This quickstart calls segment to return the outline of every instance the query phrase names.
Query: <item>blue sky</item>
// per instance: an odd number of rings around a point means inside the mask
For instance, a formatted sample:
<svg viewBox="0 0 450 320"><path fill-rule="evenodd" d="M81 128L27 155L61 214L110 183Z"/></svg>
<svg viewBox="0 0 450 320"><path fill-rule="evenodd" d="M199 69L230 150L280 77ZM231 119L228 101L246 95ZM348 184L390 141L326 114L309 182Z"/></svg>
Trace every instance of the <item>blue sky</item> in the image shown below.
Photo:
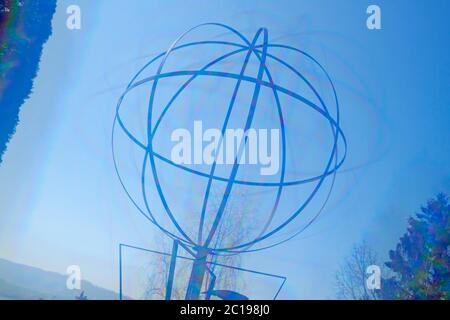
<svg viewBox="0 0 450 320"><path fill-rule="evenodd" d="M283 1L243 1L233 4L223 1L129 1L126 6L120 1L59 1L53 24L53 34L44 47L39 73L34 83L33 92L22 108L19 124L0 168L0 257L63 273L68 265L80 265L83 277L105 287L118 290L118 243L127 243L144 247L158 247L160 236L157 230L139 215L125 195L115 175L110 148L110 132L117 100L129 80L151 57L165 50L183 32L200 23L213 21L231 25L251 39L260 26L269 29L269 39L304 49L323 64L335 82L341 106L342 126L349 143L348 156L342 171L338 176L331 198L319 220L294 240L273 249L243 256L243 263L246 267L286 276L288 280L279 298L334 298L334 273L354 244L366 239L384 259L405 229L407 217L438 191L448 191L450 184L449 140L450 66L448 52L449 27L445 13L450 9L446 2L374 1L382 10L382 30L371 31L366 28L366 11L369 1ZM71 31L65 27L66 7L74 3L80 5L82 12L82 29Z"/></svg>

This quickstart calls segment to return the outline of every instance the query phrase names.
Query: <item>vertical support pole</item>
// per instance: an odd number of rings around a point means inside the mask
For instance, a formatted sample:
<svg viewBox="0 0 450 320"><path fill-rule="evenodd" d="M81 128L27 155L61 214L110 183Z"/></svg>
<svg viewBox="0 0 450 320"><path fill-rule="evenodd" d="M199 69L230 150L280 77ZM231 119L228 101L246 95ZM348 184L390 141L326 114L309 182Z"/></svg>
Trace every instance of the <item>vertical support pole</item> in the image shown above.
<svg viewBox="0 0 450 320"><path fill-rule="evenodd" d="M171 297L173 285L175 270L177 256L178 248L178 241L174 239L173 245L171 259L168 277L166 288L166 291L165 300L171 300Z"/></svg>
<svg viewBox="0 0 450 320"><path fill-rule="evenodd" d="M206 264L208 252L207 249L199 248L197 252L193 265L190 277L185 299L188 300L199 300L200 293L205 273L206 269Z"/></svg>
<svg viewBox="0 0 450 320"><path fill-rule="evenodd" d="M123 295L122 292L122 244L119 244L119 300L122 300Z"/></svg>

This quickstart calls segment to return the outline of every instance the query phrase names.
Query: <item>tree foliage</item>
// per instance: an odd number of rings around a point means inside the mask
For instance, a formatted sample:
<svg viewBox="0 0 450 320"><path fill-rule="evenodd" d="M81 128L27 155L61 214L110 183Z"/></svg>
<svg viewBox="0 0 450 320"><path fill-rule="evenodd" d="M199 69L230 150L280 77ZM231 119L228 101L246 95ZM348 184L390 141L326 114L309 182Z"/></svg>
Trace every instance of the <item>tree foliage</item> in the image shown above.
<svg viewBox="0 0 450 320"><path fill-rule="evenodd" d="M449 201L447 195L442 193L427 202L426 206L421 207L420 212L409 218L406 232L400 239L395 249L389 252L389 261L385 263L385 267L382 271L381 290L368 290L366 286L367 273L366 268L370 265L380 265L373 250L364 242L360 245L354 247L352 253L341 266L336 275L337 293L339 298L348 299L409 299L450 300L450 248Z"/></svg>
<svg viewBox="0 0 450 320"><path fill-rule="evenodd" d="M385 264L392 271L395 275L388 280L393 292L393 298L398 299L450 299L450 243L449 206L448 197L441 193L427 203L416 216L409 219L407 231L401 238L395 249L389 252L390 261Z"/></svg>

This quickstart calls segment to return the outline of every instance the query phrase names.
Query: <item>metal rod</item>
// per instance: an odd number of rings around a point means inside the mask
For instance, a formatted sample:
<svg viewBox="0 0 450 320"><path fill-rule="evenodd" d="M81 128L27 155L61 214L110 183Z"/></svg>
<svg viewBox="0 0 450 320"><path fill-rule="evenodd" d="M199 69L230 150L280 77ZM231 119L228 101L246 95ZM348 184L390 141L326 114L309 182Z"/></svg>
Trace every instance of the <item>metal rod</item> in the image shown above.
<svg viewBox="0 0 450 320"><path fill-rule="evenodd" d="M171 297L173 285L175 270L177 255L179 242L175 239L173 243L172 253L169 271L166 289L166 293L165 298L167 300L171 300Z"/></svg>
<svg viewBox="0 0 450 320"><path fill-rule="evenodd" d="M122 300L123 295L122 294L122 244L119 244L119 300Z"/></svg>
<svg viewBox="0 0 450 320"><path fill-rule="evenodd" d="M210 283L206 292L205 299L206 300L210 300L211 296L211 293L214 289L216 280L216 276L212 273L211 274L211 278Z"/></svg>

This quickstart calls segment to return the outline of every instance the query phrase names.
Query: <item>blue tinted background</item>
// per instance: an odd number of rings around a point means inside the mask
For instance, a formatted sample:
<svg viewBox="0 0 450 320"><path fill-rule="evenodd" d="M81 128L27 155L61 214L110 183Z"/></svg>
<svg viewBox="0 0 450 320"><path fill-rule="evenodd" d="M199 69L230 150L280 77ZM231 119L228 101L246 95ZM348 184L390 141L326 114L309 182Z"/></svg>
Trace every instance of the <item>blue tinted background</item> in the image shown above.
<svg viewBox="0 0 450 320"><path fill-rule="evenodd" d="M0 169L0 257L63 273L69 264L81 265L83 277L102 286L118 290L117 243L124 242L146 247L157 246L158 232L137 214L124 194L113 171L109 140L116 101L127 81L151 56L165 50L182 32L199 23L213 21L229 24L251 37L261 25L267 27L271 38L303 48L320 60L335 80L342 107L342 125L349 140L349 154L324 215L302 235L278 248L244 257L244 266L287 276L288 281L279 298L331 298L335 297L334 274L353 244L365 239L385 258L388 250L393 248L406 226L407 218L428 198L449 188L449 132L448 128L450 93L449 25L446 14L450 8L447 1L375 1L382 9L382 30L372 31L366 28L366 8L372 1L240 1L236 3L221 1L108 1L59 1L53 24L53 34L45 45L33 92L23 106L17 131L9 146ZM69 31L65 25L67 5L79 4L82 11L82 30Z"/></svg>

